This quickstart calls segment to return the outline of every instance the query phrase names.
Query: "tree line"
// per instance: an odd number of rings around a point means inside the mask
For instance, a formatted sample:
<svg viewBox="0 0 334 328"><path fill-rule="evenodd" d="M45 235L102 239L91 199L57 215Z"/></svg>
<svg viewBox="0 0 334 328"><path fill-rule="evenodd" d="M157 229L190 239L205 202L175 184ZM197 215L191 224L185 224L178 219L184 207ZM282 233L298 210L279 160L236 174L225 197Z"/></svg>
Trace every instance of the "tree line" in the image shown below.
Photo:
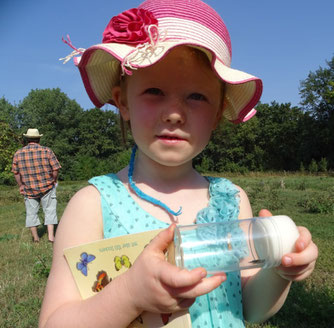
<svg viewBox="0 0 334 328"><path fill-rule="evenodd" d="M276 102L256 105L257 115L246 123L235 125L226 121L222 122L213 133L211 140L206 148L194 161L195 168L203 172L289 171L307 170L313 172L323 171L334 170L334 57L326 62L327 66L310 73L300 85L301 107L293 106L289 103L280 104ZM122 140L118 113L114 108L104 109L92 108L84 111L75 100L71 100L67 95L58 89L34 89L17 105L13 105L4 97L0 98L0 184L14 184L11 168L12 157L16 150L25 145L22 135L29 128L38 128L43 135L41 144L50 147L58 158L62 166L60 180L84 180L96 175L117 171L127 165L130 157L132 140L129 133L126 145Z"/></svg>

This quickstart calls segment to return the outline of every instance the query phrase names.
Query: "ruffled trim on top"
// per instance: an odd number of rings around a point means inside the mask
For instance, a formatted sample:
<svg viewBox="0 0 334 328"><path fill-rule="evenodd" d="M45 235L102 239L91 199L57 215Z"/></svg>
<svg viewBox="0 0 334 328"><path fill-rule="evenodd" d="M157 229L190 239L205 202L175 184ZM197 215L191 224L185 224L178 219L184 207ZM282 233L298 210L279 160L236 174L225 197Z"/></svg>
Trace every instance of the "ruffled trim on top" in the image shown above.
<svg viewBox="0 0 334 328"><path fill-rule="evenodd" d="M208 206L198 212L196 223L207 223L229 221L238 219L239 211L239 204L240 200L239 191L234 184L230 181L224 178L206 177L209 182L210 182L209 189L210 198Z"/></svg>

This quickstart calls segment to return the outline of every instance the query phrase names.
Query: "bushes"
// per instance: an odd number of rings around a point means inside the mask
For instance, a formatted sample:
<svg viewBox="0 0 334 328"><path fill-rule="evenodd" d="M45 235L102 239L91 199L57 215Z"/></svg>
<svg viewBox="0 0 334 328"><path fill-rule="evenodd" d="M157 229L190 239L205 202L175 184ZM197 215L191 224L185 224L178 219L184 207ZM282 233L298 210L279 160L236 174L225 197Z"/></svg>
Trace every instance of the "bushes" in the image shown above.
<svg viewBox="0 0 334 328"><path fill-rule="evenodd" d="M323 194L325 195L320 195L312 197L310 197L300 202L299 205L303 207L308 213L323 214L334 214L334 194Z"/></svg>
<svg viewBox="0 0 334 328"><path fill-rule="evenodd" d="M307 171L312 174L321 173L327 173L328 171L328 162L326 158L321 158L318 162L314 159L312 159L307 168ZM300 165L299 170L301 173L305 173L306 171L306 169L303 162L301 162Z"/></svg>
<svg viewBox="0 0 334 328"><path fill-rule="evenodd" d="M0 121L0 184L11 185L15 185L15 180L11 170L13 156L16 151L20 146L20 140L18 136L14 132L11 128L8 123Z"/></svg>
<svg viewBox="0 0 334 328"><path fill-rule="evenodd" d="M311 174L313 174L317 172L318 172L318 165L317 163L313 158L311 162L309 165L308 169Z"/></svg>
<svg viewBox="0 0 334 328"><path fill-rule="evenodd" d="M131 150L125 150L103 159L93 156L83 155L79 155L74 158L69 170L65 171L61 170L61 179L64 180L74 180L72 181L87 180L91 178L91 177L105 174L113 172L115 173L123 168L128 165L130 158L131 154Z"/></svg>
<svg viewBox="0 0 334 328"><path fill-rule="evenodd" d="M328 167L328 163L326 158L321 158L321 159L318 165L319 172L325 172L323 173L327 172Z"/></svg>
<svg viewBox="0 0 334 328"><path fill-rule="evenodd" d="M93 176L111 172L116 172L128 164L131 151L122 148L119 114L113 109L103 109L94 108L84 111L75 101L70 99L58 89L33 90L18 106L11 105L4 98L0 99L0 184L15 185L15 180L11 172L11 161L16 150L22 146L21 141L22 133L32 126L39 128L44 135L41 144L50 147L56 155L62 166L59 180L86 180ZM195 158L193 165L200 173L217 172L230 172L236 174L241 173L269 171L292 171L309 172L313 174L324 173L334 169L334 160L331 141L332 128L328 130L316 118L289 104L279 104L275 102L269 104L260 104L256 107L258 114L247 123L237 125L224 121L213 131L211 140L205 150ZM129 144L132 140L129 132Z"/></svg>

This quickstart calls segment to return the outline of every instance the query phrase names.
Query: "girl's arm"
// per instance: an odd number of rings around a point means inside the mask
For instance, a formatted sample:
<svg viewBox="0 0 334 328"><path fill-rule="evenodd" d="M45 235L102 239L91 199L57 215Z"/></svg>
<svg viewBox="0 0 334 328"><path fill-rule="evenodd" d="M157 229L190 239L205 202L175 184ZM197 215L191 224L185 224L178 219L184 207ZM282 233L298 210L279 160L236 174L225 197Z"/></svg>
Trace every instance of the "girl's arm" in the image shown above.
<svg viewBox="0 0 334 328"><path fill-rule="evenodd" d="M58 227L54 247L53 261L50 274L48 280L40 316L39 327L93 327L98 320L96 327L107 326L106 321L108 312L119 311L119 323L121 324L124 319L120 310L123 306L128 306L129 316L136 315L131 313L131 306L128 305L123 293L117 289L121 288L121 282L110 287L112 293L118 294L113 298L107 297L106 293L100 293L93 297L83 301L82 300L63 253L63 249L103 238L102 233L102 218L99 193L95 188L90 186L79 191L71 200L66 208Z"/></svg>
<svg viewBox="0 0 334 328"><path fill-rule="evenodd" d="M311 235L307 229L303 227L299 227L300 236L296 242L296 252L284 255L282 260L282 264L279 268L243 270L241 273L243 286L243 293L244 315L245 320L249 322L261 322L266 320L278 312L283 305L289 292L292 281L299 281L304 279L310 275L314 268L316 259L318 255L317 247L312 241ZM244 191L240 188L240 212L239 219L249 218L253 216L250 204L247 196ZM261 210L259 216L271 216L272 214L266 210Z"/></svg>
<svg viewBox="0 0 334 328"><path fill-rule="evenodd" d="M86 300L82 300L63 254L63 249L103 238L102 216L100 202L100 195L94 187L90 186L78 192L70 201L59 224L54 249L54 253L52 266L48 281L41 311L39 327L97 327L113 327L118 328L127 327L141 312L146 311L161 313L171 313L190 306L197 296L207 293L220 285L226 277L223 275L207 278L205 270L200 268L191 271L181 270L165 261L164 251L173 238L174 226L161 232L145 249L128 271L113 280L100 292Z"/></svg>

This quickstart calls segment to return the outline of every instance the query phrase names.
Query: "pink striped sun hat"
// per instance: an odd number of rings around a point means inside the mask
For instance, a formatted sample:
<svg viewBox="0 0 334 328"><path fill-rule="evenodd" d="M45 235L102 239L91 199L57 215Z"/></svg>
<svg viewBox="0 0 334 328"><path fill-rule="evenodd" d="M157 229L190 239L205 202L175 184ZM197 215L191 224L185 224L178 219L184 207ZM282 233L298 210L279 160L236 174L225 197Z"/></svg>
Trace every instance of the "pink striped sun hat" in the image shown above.
<svg viewBox="0 0 334 328"><path fill-rule="evenodd" d="M82 79L89 97L95 106L100 107L107 103L113 104L112 95L112 88L119 83L121 74L131 74L132 70L153 65L165 56L172 48L182 45L188 45L199 49L206 53L211 62L212 69L226 84L223 116L234 123L244 122L251 118L256 112L254 108L261 96L262 90L262 81L258 78L243 72L231 68L231 43L228 31L223 21L216 11L200 0L146 0L139 7L128 10L112 18L104 31L102 44L95 45L87 49L77 49L72 56L82 53L81 59L77 56L74 60L80 71Z"/></svg>

